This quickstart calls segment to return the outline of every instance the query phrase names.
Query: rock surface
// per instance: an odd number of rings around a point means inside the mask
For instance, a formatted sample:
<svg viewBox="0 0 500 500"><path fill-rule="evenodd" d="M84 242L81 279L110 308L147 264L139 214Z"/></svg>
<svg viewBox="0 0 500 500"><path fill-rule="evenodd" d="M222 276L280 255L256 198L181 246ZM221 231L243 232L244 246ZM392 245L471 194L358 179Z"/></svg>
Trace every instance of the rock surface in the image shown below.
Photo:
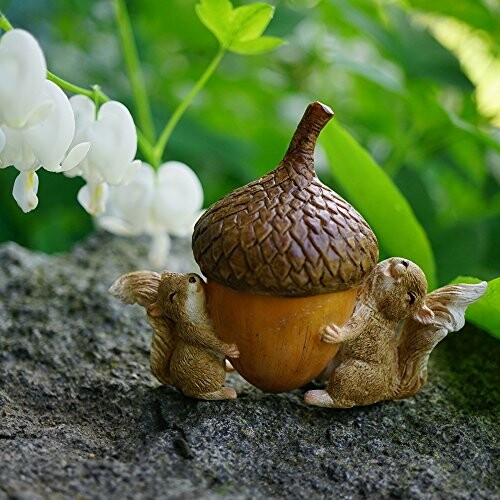
<svg viewBox="0 0 500 500"><path fill-rule="evenodd" d="M123 305L107 294L108 287L119 274L147 266L145 245L96 234L68 255L47 256L31 252L11 243L0 246L0 498L182 498L317 497L492 498L499 494L499 452L498 341L470 327L445 339L431 356L429 381L420 394L410 400L378 404L371 407L340 411L306 407L302 401L303 389L280 395L264 394L233 374L230 382L240 390L240 399L233 402L199 402L182 396L174 389L158 386L148 371L148 347L151 333L140 307ZM170 268L181 271L194 270L187 242L176 242Z"/></svg>

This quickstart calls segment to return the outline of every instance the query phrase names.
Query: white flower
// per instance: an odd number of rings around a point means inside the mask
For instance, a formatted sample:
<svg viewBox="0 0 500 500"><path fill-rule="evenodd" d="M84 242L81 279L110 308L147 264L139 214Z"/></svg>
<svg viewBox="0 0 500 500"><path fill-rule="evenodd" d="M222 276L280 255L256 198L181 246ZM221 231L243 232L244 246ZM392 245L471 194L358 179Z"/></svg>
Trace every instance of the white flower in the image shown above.
<svg viewBox="0 0 500 500"><path fill-rule="evenodd" d="M0 129L0 154L4 148L6 140L5 135L1 128ZM0 169L2 167L1 163L0 165Z"/></svg>
<svg viewBox="0 0 500 500"><path fill-rule="evenodd" d="M59 172L73 168L84 158L90 147L90 143L79 143L68 152L68 148L73 140L75 127L75 122L72 109L67 98L60 88L46 79L43 84L45 98L51 103L49 114L44 120L34 125L20 129L11 128L5 125L0 128L5 141L4 147L0 151L0 167L12 165L21 172L15 182L13 194L18 204L25 213L37 207L38 201L36 195L38 184L38 178L35 172L40 167L53 172Z"/></svg>
<svg viewBox="0 0 500 500"><path fill-rule="evenodd" d="M69 147L73 140L75 128L75 121L72 109L67 98L61 89L55 84L45 79L43 86L45 98L51 103L51 110L44 120L35 125L21 129L10 128L4 125L2 128L6 138L6 145L0 155L0 162L2 166L14 165L18 170L23 171L35 170L42 166L46 171L59 172L74 168L84 158L90 147L90 143L79 143L67 154Z"/></svg>
<svg viewBox="0 0 500 500"><path fill-rule="evenodd" d="M151 166L145 163L138 169L135 175L127 185L111 188L109 201L105 213L97 219L98 224L105 229L113 233L126 236L135 236L141 234L146 234L152 236L152 245L150 253L150 259L155 268L161 268L165 263L170 245L169 234L177 236L187 236L191 234L194 224L200 215L203 202L203 192L201 184L195 173L185 164L173 161L165 163L155 172Z"/></svg>
<svg viewBox="0 0 500 500"><path fill-rule="evenodd" d="M4 126L0 126L0 130L4 134L5 140L4 147L0 153L0 167L4 168L11 165L17 165L18 170L22 171L35 170L37 166L36 158L34 153L25 139L22 130L14 129Z"/></svg>
<svg viewBox="0 0 500 500"><path fill-rule="evenodd" d="M38 177L35 171L28 171L26 172L21 172L16 178L13 189L13 196L20 207L25 213L29 212L37 207L38 203L38 199L36 195L38 190Z"/></svg>
<svg viewBox="0 0 500 500"><path fill-rule="evenodd" d="M71 98L70 102L74 112L76 121L76 130L73 144L77 144L83 141L91 142L89 153L81 163L67 174L71 176L81 175L87 183L80 191L78 197L79 201L89 213L96 215L102 213L108 190L106 184L117 185L125 183L131 178L140 165L140 160L133 161L137 147L137 132L131 114L123 104L115 101L109 101L101 106L96 116L95 107L93 101L87 97L79 95Z"/></svg>
<svg viewBox="0 0 500 500"><path fill-rule="evenodd" d="M95 183L88 183L79 190L77 198L82 207L84 207L89 214L96 215L101 214L105 211L106 203L108 198L109 188L108 184L101 182Z"/></svg>
<svg viewBox="0 0 500 500"><path fill-rule="evenodd" d="M44 84L47 70L43 53L35 38L26 31L15 29L4 34L0 40L0 122L12 128L21 128L39 123L47 116L52 107L52 103L44 92Z"/></svg>
<svg viewBox="0 0 500 500"><path fill-rule="evenodd" d="M84 159L90 148L90 143L82 141L74 143L75 119L70 103L63 91L54 83L46 80L45 85L48 94L53 103L53 109L49 114L47 118L38 124L26 129L24 133L27 141L33 149L41 166L47 170L55 172L65 171L73 168ZM68 152L69 147L73 143L72 149Z"/></svg>

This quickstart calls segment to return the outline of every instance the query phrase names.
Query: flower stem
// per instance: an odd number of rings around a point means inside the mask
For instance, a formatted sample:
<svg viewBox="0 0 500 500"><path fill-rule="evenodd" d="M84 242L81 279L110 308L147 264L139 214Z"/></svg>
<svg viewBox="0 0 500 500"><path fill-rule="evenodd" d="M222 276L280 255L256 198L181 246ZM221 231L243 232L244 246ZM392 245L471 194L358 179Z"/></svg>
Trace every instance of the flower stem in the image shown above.
<svg viewBox="0 0 500 500"><path fill-rule="evenodd" d="M130 20L124 0L114 0L115 15L127 70L135 103L139 124L144 133L145 138L150 141L154 141L156 137L149 99L140 64L136 45L135 43Z"/></svg>
<svg viewBox="0 0 500 500"><path fill-rule="evenodd" d="M181 103L177 107L165 126L154 148L154 157L155 161L152 166L158 167L161 162L165 148L171 135L177 124L194 98L205 85L217 68L227 49L221 46L213 59L202 75Z"/></svg>
<svg viewBox="0 0 500 500"><path fill-rule="evenodd" d="M0 10L0 29L2 29L5 31L9 31L13 29L13 27L8 20L3 14Z"/></svg>
<svg viewBox="0 0 500 500"><path fill-rule="evenodd" d="M73 84L61 78L47 70L47 79L57 84L58 86L75 94L79 94L84 95L101 104L106 102L110 100L110 99L107 95L103 93L98 85L93 86L92 90L83 88Z"/></svg>
<svg viewBox="0 0 500 500"><path fill-rule="evenodd" d="M137 132L138 145L145 159L149 164L153 165L155 160L153 144L147 139L142 131L136 126Z"/></svg>

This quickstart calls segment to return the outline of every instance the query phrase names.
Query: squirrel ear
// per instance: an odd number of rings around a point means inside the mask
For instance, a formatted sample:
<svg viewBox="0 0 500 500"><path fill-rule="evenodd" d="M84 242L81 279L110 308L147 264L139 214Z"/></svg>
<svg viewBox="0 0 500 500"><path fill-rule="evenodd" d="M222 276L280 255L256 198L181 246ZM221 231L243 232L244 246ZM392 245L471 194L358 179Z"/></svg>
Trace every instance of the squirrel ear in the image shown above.
<svg viewBox="0 0 500 500"><path fill-rule="evenodd" d="M424 324L431 324L434 319L434 314L433 312L427 305L423 304L421 308L413 315L414 319Z"/></svg>
<svg viewBox="0 0 500 500"><path fill-rule="evenodd" d="M148 315L152 316L153 317L158 317L162 315L162 311L160 306L156 303L154 303L149 306L147 310Z"/></svg>

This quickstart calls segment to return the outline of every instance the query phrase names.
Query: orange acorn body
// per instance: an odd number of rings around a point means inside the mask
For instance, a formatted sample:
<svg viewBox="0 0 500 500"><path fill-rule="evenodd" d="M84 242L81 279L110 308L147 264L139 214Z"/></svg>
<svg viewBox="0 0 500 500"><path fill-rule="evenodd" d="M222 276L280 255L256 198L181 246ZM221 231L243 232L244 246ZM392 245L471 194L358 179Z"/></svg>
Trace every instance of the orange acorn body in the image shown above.
<svg viewBox="0 0 500 500"><path fill-rule="evenodd" d="M339 344L326 344L321 341L318 333L322 327L330 323L344 324L352 313L356 297L356 289L333 293L298 298L258 295L237 291L213 281L209 280L207 285L208 293L208 308L217 333L224 342L237 344L241 356L237 359L231 359L231 363L247 381L267 392L282 392L301 387L319 375L339 350Z"/></svg>
<svg viewBox="0 0 500 500"><path fill-rule="evenodd" d="M320 343L320 330L331 323L342 325L351 316L356 300L357 288L369 274L378 260L378 245L374 234L362 217L352 206L319 180L314 169L314 148L319 133L334 114L328 107L316 102L308 107L294 135L283 161L272 171L260 179L234 191L210 207L197 222L193 236L193 250L195 258L208 281L208 307L218 335L226 342L236 343L242 356L233 363L243 377L256 386L269 392L279 392L302 386L320 373L336 353L337 346Z"/></svg>

